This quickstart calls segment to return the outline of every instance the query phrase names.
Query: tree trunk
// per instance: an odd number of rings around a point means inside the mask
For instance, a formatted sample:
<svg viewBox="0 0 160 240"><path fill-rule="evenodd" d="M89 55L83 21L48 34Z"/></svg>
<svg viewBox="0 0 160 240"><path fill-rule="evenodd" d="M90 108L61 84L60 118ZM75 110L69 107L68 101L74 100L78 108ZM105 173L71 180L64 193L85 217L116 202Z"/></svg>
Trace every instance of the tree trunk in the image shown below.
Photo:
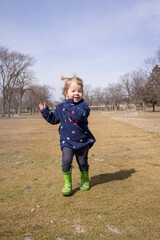
<svg viewBox="0 0 160 240"><path fill-rule="evenodd" d="M142 109L143 112L145 112L145 102L143 102Z"/></svg>
<svg viewBox="0 0 160 240"><path fill-rule="evenodd" d="M5 98L5 94L3 94L2 105L2 117L5 117L5 105L6 101Z"/></svg>
<svg viewBox="0 0 160 240"><path fill-rule="evenodd" d="M10 109L11 101L8 101L8 116L10 119Z"/></svg>
<svg viewBox="0 0 160 240"><path fill-rule="evenodd" d="M18 115L21 115L22 101L22 94L20 92L19 100L18 113Z"/></svg>
<svg viewBox="0 0 160 240"><path fill-rule="evenodd" d="M155 112L155 108L156 104L154 102L153 104L153 112Z"/></svg>

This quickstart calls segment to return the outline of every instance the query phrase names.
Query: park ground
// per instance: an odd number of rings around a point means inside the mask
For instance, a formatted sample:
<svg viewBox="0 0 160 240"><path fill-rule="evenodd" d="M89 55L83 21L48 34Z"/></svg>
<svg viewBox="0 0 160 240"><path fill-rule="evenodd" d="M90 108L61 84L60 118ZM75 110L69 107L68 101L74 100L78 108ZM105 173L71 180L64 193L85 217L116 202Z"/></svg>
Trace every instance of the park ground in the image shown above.
<svg viewBox="0 0 160 240"><path fill-rule="evenodd" d="M75 158L73 164L73 192L71 196L65 197L61 195L61 190L63 186L63 177L60 169L61 163L61 152L59 144L58 126L54 126L49 124L39 115L34 116L24 115L20 117L16 117L0 119L0 190L1 194L0 199L0 240L7 240L97 240L101 239L114 240L160 240L160 234L160 126L160 112L148 112L144 113L140 112L110 112L92 111L89 120L89 127L95 136L97 141L89 153L90 175L91 190L82 193L79 189L80 183L80 173Z"/></svg>

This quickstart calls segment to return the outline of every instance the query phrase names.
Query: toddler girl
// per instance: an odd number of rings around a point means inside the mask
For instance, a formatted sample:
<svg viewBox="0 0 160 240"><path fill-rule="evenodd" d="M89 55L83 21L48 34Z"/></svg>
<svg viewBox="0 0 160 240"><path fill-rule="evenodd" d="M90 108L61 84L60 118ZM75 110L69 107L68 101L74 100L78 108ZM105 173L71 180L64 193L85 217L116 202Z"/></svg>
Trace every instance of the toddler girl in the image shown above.
<svg viewBox="0 0 160 240"><path fill-rule="evenodd" d="M90 113L90 109L83 99L83 81L75 73L73 78L68 78L63 75L61 79L65 81L65 85L63 89L63 94L65 97L65 101L57 105L53 113L46 104L47 103L42 104L40 103L39 105L42 115L46 121L52 124L56 124L60 123L59 129L60 139L60 145L62 152L62 172L64 176L65 184L62 190L62 195L70 195L72 188L72 176L71 178L73 156L75 155L81 174L81 185L80 190L84 191L89 190L89 177L88 173L89 169L88 160L88 154L89 148L91 148L96 140L88 128L88 121L87 119Z"/></svg>

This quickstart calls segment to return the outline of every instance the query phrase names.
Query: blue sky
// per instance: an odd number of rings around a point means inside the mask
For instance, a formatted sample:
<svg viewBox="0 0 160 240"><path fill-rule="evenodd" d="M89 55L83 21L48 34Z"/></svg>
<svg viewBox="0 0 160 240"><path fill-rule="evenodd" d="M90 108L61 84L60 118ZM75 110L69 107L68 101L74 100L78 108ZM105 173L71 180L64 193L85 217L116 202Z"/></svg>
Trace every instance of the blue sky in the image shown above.
<svg viewBox="0 0 160 240"><path fill-rule="evenodd" d="M0 0L0 45L8 47L11 50L16 50L35 57L36 61L34 68L38 84L47 84L55 88L55 98L59 99L63 82L59 81L62 74L71 77L75 71L83 79L85 84L94 87L106 87L111 83L115 83L119 81L120 77L125 74L141 67L146 58L154 56L156 51L160 48L160 0L61 0Z"/></svg>

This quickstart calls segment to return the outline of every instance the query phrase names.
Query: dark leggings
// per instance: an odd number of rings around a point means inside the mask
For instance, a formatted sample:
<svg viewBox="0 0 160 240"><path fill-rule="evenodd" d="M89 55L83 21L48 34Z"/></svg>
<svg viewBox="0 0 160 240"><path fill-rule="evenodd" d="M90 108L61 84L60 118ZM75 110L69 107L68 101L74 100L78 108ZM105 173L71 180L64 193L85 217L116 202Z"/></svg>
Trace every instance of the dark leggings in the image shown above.
<svg viewBox="0 0 160 240"><path fill-rule="evenodd" d="M64 173L69 172L72 164L74 154L76 157L76 158L80 171L85 172L83 171L88 171L88 157L89 145L86 146L82 148L78 149L75 150L67 147L63 147L62 152L62 169Z"/></svg>

